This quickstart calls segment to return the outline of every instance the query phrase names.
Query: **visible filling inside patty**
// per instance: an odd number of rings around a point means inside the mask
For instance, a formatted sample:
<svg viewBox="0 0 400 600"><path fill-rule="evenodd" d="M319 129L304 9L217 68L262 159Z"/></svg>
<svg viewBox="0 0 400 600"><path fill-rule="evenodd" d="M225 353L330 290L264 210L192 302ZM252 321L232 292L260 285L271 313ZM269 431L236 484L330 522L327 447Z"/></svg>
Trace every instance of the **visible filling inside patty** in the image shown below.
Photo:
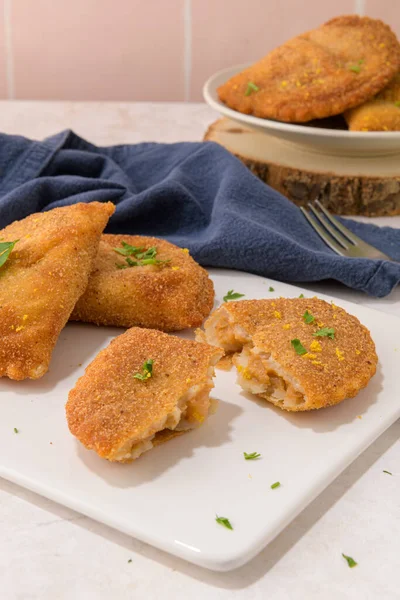
<svg viewBox="0 0 400 600"><path fill-rule="evenodd" d="M230 313L222 307L209 318L205 327L205 335L207 343L223 348L226 353L237 352L241 350L244 344L250 341L250 336L242 327L234 322L234 319Z"/></svg>
<svg viewBox="0 0 400 600"><path fill-rule="evenodd" d="M259 349L245 346L240 354L235 356L233 360L238 371L238 382L244 390L257 395L282 408L292 408L304 404L307 400L303 389L298 381L290 375L273 359L271 355Z"/></svg>
<svg viewBox="0 0 400 600"><path fill-rule="evenodd" d="M214 366L220 357L220 354L213 357L208 368L205 381L203 383L194 385L188 388L184 395L178 400L172 412L168 414L157 423L153 423L150 429L142 433L140 440L135 439L131 439L120 448L113 458L113 460L122 461L130 461L135 459L145 452L153 448L155 440L166 430L183 431L196 428L202 424L209 414L213 414L216 409L217 402L209 397L210 392L213 387Z"/></svg>

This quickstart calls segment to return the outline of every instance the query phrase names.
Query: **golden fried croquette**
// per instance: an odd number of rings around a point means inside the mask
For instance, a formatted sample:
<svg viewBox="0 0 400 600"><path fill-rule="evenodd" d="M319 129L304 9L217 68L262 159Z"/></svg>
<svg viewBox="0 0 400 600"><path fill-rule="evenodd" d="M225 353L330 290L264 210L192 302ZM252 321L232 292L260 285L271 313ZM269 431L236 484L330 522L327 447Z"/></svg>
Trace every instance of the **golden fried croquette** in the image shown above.
<svg viewBox="0 0 400 600"><path fill-rule="evenodd" d="M151 237L106 234L102 236L94 270L91 276L87 290L79 300L70 319L105 325L127 327L138 326L168 331L174 331L199 326L212 309L214 298L213 284L206 271L190 257L187 250L179 248L166 241Z"/></svg>
<svg viewBox="0 0 400 600"><path fill-rule="evenodd" d="M155 330L132 328L113 340L107 348L101 351L88 367L69 395L66 412L69 429L86 448L95 450L100 457L113 461L129 462L139 457L142 453L184 431L198 427L207 417L213 405L208 395L213 386L214 365L222 355L222 350L203 344L178 338Z"/></svg>
<svg viewBox="0 0 400 600"><path fill-rule="evenodd" d="M393 80L380 92L375 97L361 105L354 108L346 112L345 117L350 131L400 131L400 73L397 73Z"/></svg>
<svg viewBox="0 0 400 600"><path fill-rule="evenodd" d="M366 386L376 370L377 358L373 341L368 330L356 318L340 308L314 297L313 299L289 299L281 302L279 315L265 323L252 334L251 341L244 345L241 353L232 358L238 370L238 383L245 389L285 410L292 411L304 411L321 408L336 404L347 398L353 397Z"/></svg>
<svg viewBox="0 0 400 600"><path fill-rule="evenodd" d="M318 28L298 36L272 51L258 62L230 79L218 89L219 99L231 108L246 114L289 122L304 122L336 115L364 102L376 94L386 86L400 68L400 46L392 30L380 20L352 15L334 18Z"/></svg>
<svg viewBox="0 0 400 600"><path fill-rule="evenodd" d="M102 232L114 210L113 203L92 202L88 204L81 203L31 215L20 221L14 222L0 232L0 240L9 242L18 240L7 260L0 268L0 375L19 380L27 378L37 379L43 376L48 369L52 352L61 330L67 321L77 300L86 288Z"/></svg>

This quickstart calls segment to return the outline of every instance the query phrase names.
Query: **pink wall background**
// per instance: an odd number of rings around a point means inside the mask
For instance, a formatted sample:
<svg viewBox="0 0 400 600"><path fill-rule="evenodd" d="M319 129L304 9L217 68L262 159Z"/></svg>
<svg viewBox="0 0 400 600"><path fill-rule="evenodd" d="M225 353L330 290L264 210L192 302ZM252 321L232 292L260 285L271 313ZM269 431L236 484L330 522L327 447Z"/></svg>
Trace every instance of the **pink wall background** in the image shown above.
<svg viewBox="0 0 400 600"><path fill-rule="evenodd" d="M215 71L232 65L256 60L293 35L314 27L336 15L355 12L385 19L400 36L400 0L337 0L329 2L322 0L35 0L0 0L0 98L21 99L155 101L202 101L201 89L205 80Z"/></svg>

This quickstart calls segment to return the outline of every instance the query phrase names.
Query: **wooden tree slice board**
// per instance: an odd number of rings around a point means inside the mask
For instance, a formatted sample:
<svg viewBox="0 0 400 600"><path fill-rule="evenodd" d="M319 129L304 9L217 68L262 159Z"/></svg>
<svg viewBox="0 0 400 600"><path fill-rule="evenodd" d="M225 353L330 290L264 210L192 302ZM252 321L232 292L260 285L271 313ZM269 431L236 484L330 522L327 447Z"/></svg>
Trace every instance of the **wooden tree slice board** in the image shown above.
<svg viewBox="0 0 400 600"><path fill-rule="evenodd" d="M400 215L400 153L395 155L359 157L322 154L279 139L269 134L246 128L226 118L222 118L213 123L206 132L204 140L217 142L239 158L255 175L299 206L304 206L319 193L321 201L328 209L337 214L348 215L381 216Z"/></svg>

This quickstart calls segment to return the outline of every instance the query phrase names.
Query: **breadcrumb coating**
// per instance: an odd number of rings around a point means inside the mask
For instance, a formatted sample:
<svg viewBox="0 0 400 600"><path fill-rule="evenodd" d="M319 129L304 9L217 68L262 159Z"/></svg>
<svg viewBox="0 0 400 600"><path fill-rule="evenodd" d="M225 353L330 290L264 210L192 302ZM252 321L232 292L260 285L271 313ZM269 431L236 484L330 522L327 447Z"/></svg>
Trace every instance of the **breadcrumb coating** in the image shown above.
<svg viewBox="0 0 400 600"><path fill-rule="evenodd" d="M14 222L0 232L0 241L18 241L4 265L0 269L0 375L19 380L27 378L37 379L43 376L48 369L52 352L61 330L67 322L76 302L86 288L102 232L115 209L112 203L91 202L87 204L81 203L31 215L22 220Z"/></svg>
<svg viewBox="0 0 400 600"><path fill-rule="evenodd" d="M128 327L136 326L158 329L164 331L176 331L191 327L199 326L210 312L214 301L214 291L213 284L206 271L193 260L186 249L180 248L166 241L152 237L104 234L102 237L94 269L85 294L81 297L74 310L71 319L105 325ZM126 268L117 268L126 265L124 257L115 252L115 248L121 248L123 242L135 247L157 248L156 260L170 261L159 265L134 266Z"/></svg>
<svg viewBox="0 0 400 600"><path fill-rule="evenodd" d="M186 340L154 330L137 328L132 328L116 338L92 361L69 395L66 412L69 429L86 448L95 450L100 456L111 461L129 462L138 457L141 453L183 431L201 425L207 417L210 410L209 394L213 384L214 366L222 354L221 350L208 345ZM142 372L143 365L149 358L153 360L152 375L144 380L136 379L134 375Z"/></svg>

